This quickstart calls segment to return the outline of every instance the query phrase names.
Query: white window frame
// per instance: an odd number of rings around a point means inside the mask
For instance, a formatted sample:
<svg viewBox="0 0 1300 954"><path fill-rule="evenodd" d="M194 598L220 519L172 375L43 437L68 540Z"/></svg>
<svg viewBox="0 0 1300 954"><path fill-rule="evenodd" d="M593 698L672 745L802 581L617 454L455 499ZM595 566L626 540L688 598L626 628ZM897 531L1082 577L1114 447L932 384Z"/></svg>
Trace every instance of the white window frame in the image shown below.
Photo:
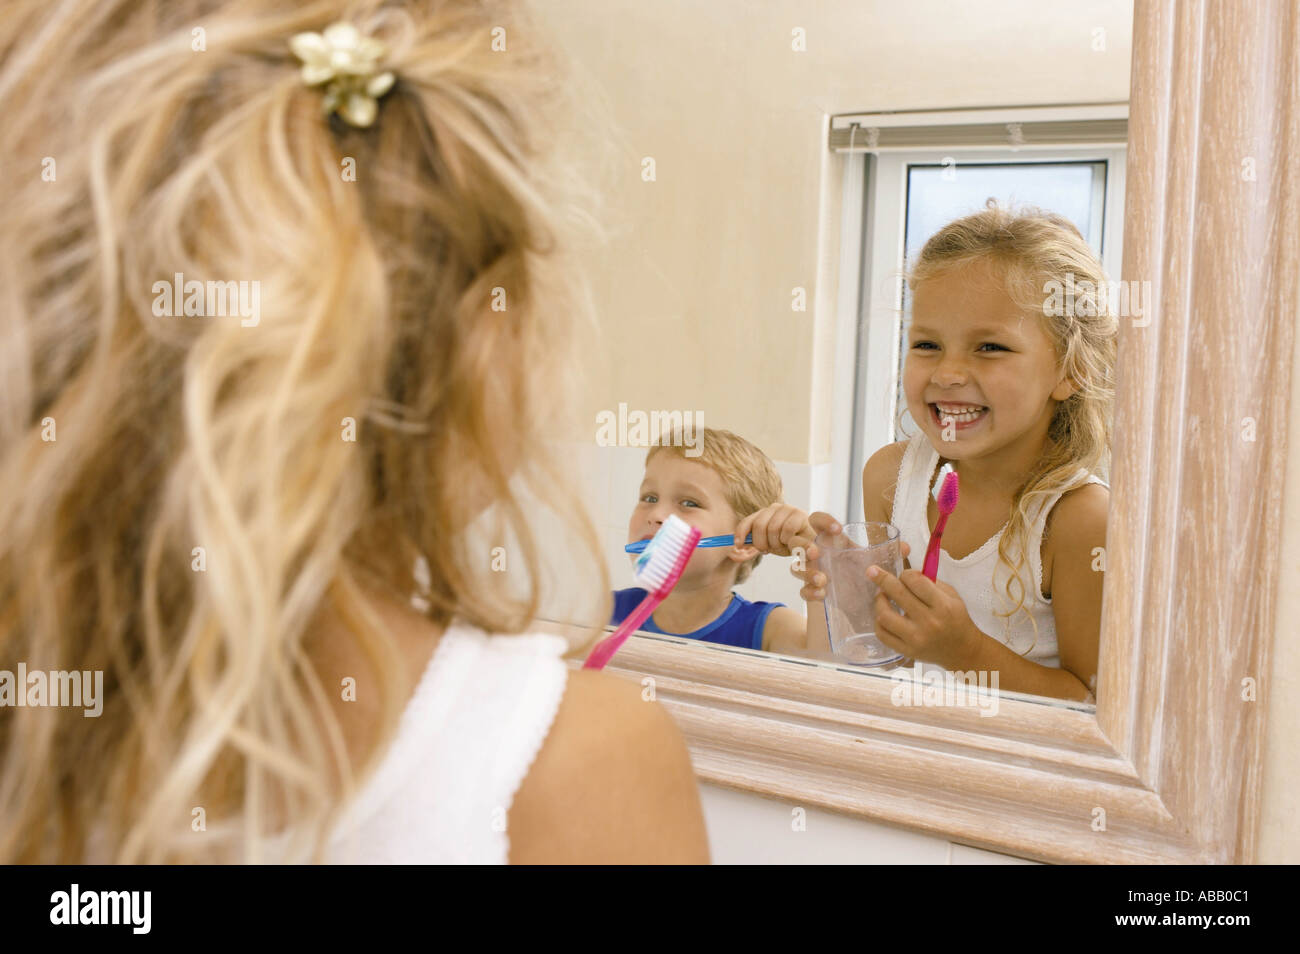
<svg viewBox="0 0 1300 954"><path fill-rule="evenodd" d="M1110 280L1121 278L1126 151L1123 145L997 148L971 147L845 153L842 198L842 237L854 239L842 242L837 333L838 350L833 399L830 498L833 507L842 507L847 520L862 519L861 473L868 456L893 441L898 387L901 287L905 243L907 170L913 164L941 165L945 160L955 160L958 175L963 164L1069 161L1105 161L1107 165L1102 237L1102 263Z"/></svg>

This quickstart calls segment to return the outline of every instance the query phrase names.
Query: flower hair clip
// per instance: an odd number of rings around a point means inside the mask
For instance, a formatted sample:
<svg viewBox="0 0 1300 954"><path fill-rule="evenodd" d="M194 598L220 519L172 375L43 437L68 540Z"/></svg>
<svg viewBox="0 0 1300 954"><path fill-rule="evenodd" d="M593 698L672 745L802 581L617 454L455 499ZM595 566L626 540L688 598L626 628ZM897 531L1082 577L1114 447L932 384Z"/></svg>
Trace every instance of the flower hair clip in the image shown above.
<svg viewBox="0 0 1300 954"><path fill-rule="evenodd" d="M377 100L389 91L395 80L393 72L378 72L378 63L387 53L387 47L379 40L364 36L351 24L337 23L325 29L323 33L307 32L297 34L290 39L289 45L295 56L302 62L301 78L309 86L324 85L323 110L326 116L334 112L351 125L361 128L370 127L377 113Z"/></svg>

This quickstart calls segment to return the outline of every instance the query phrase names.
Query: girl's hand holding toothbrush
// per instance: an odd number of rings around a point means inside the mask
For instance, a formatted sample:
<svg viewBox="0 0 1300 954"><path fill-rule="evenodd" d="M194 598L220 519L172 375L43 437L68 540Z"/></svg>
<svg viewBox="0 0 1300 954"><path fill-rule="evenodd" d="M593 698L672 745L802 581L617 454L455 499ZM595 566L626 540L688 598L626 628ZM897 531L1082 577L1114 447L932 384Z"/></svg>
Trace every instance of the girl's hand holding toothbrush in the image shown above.
<svg viewBox="0 0 1300 954"><path fill-rule="evenodd" d="M933 663L949 670L969 669L967 662L977 657L981 641L987 638L974 624L961 597L952 586L942 581L932 581L919 570L907 568L898 578L879 566L868 568L868 576L881 588L875 600L876 634L883 643L911 658ZM900 615L890 604L891 599L906 615Z"/></svg>

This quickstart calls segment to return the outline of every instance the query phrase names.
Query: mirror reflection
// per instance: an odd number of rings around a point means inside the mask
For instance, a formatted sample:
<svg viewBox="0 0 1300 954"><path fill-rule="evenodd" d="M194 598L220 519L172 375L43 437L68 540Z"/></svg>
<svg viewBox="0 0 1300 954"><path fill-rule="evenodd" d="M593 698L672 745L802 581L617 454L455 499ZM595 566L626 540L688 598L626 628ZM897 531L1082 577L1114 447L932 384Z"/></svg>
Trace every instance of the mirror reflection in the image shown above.
<svg viewBox="0 0 1300 954"><path fill-rule="evenodd" d="M586 457L609 491L593 497L613 579L611 630L628 620L653 592L635 573L646 546L672 517L698 529L706 543L692 550L671 591L638 627L641 632L885 673L965 674L982 686L1059 701L1092 702L1099 653L1117 321L1142 320L1143 292L1120 282L1131 3L1103 3L1068 12L1015 2L976 4L951 21L878 5L836 5L803 34L818 40L815 68L749 70L745 101L782 104L803 140L745 129L748 147L732 151L725 134L746 124L724 115L708 133L690 124L739 94L714 63L682 60L683 79L661 81L700 98L679 120L633 108L641 96L588 31L573 46L619 114L611 137L625 144L636 178L609 186L613 209L630 228L588 264L600 280L604 377L592 385ZM886 75L857 53L876 47L883 32L907 41ZM785 172L815 151L818 161L792 195ZM961 64L982 70L979 88L969 89ZM654 36L638 33L640 56L656 48ZM718 146L716 158L700 152L702 135ZM922 63L952 63L941 77Z"/></svg>

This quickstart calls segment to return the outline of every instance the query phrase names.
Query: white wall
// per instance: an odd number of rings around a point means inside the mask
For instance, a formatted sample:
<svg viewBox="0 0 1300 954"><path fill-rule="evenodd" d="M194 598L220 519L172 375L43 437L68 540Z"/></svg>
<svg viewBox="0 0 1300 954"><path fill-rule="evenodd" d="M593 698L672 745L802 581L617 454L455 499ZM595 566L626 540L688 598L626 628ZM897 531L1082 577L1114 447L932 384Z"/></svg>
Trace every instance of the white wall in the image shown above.
<svg viewBox="0 0 1300 954"><path fill-rule="evenodd" d="M939 838L812 807L759 796L711 784L700 785L713 864L1033 864L1037 863L962 845ZM796 808L805 809L800 817L794 813Z"/></svg>

